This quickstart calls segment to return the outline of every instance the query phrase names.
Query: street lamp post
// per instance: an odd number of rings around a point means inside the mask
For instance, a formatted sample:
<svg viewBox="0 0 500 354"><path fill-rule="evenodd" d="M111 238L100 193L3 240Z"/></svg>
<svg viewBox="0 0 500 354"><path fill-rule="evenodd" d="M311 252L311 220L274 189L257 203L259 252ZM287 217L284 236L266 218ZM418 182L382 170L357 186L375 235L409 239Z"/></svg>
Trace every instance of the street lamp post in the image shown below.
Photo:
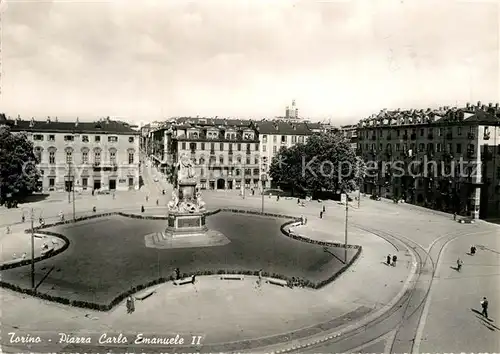
<svg viewBox="0 0 500 354"><path fill-rule="evenodd" d="M262 215L264 212L264 198L265 184L267 180L267 176L266 174L262 174L261 177L261 184L262 188L261 192L262 202Z"/></svg>
<svg viewBox="0 0 500 354"><path fill-rule="evenodd" d="M35 254L34 235L34 210L32 207L31 212L31 218L30 216L31 222L31 284L32 290L35 290L35 259L34 252Z"/></svg>
<svg viewBox="0 0 500 354"><path fill-rule="evenodd" d="M344 261L346 265L347 263L347 251L348 233L348 195L349 194L345 193L346 197L345 218L345 231L344 250Z"/></svg>
<svg viewBox="0 0 500 354"><path fill-rule="evenodd" d="M74 175L71 174L72 167L72 163L68 161L68 203L71 203L71 192L73 198L72 203L73 217L73 221L77 220L76 219L75 204L75 198Z"/></svg>

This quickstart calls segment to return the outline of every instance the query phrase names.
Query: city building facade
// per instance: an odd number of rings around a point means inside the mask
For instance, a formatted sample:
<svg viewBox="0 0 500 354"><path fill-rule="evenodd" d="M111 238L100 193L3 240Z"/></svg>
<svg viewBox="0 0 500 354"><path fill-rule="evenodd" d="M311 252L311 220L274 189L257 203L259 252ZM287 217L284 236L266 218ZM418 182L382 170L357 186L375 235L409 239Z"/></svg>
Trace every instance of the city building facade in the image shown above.
<svg viewBox="0 0 500 354"><path fill-rule="evenodd" d="M23 120L19 117L15 119L8 119L4 122L10 127L13 133L26 133L29 140L33 142L35 155L37 159L37 167L40 171L39 189L43 191L52 191L69 190L74 186L75 191L104 189L115 190L122 190L139 189L140 166L139 149L140 132L130 125L120 121L115 121L108 118L93 122L81 122L77 119L71 122L48 118L44 121L30 120Z"/></svg>
<svg viewBox="0 0 500 354"><path fill-rule="evenodd" d="M357 152L367 164L369 173L365 178L361 188L363 192L400 200L435 209L454 212L474 218L492 218L500 216L500 111L498 104L485 106L478 102L477 106L468 104L463 108L443 107L437 110L383 111L359 122L357 136Z"/></svg>
<svg viewBox="0 0 500 354"><path fill-rule="evenodd" d="M259 174L260 154L258 135L253 123L247 120L238 120L211 118L177 118L166 126L155 132L157 141L163 142L163 147L159 147L155 158L160 166L177 163L184 154L190 157L193 163L200 188L213 190L252 189L258 189L260 178Z"/></svg>
<svg viewBox="0 0 500 354"><path fill-rule="evenodd" d="M277 156L279 151L283 147L288 148L300 143L305 144L309 136L313 134L321 131L321 126L317 123L312 123L276 120L264 120L255 123L258 132L261 149L260 171L261 177L261 186L264 188L270 188L275 187L269 174L270 170L270 166L273 158Z"/></svg>

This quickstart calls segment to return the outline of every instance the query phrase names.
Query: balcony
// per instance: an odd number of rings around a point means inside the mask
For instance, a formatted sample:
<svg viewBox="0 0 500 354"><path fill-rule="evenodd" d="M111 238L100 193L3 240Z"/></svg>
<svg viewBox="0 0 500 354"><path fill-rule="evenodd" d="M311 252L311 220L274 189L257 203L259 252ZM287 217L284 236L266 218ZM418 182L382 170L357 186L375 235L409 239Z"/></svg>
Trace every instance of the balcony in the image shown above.
<svg viewBox="0 0 500 354"><path fill-rule="evenodd" d="M428 134L428 139L431 140L433 139L433 134L431 133Z"/></svg>
<svg viewBox="0 0 500 354"><path fill-rule="evenodd" d="M210 151L210 155L215 155L215 150L211 149Z"/></svg>
<svg viewBox="0 0 500 354"><path fill-rule="evenodd" d="M453 139L453 134L451 133L447 133L446 135L446 139L451 140Z"/></svg>
<svg viewBox="0 0 500 354"><path fill-rule="evenodd" d="M233 150L229 150L228 153L229 155L233 155Z"/></svg>
<svg viewBox="0 0 500 354"><path fill-rule="evenodd" d="M471 140L475 139L475 135L473 133L469 132L467 135L467 137L470 141Z"/></svg>

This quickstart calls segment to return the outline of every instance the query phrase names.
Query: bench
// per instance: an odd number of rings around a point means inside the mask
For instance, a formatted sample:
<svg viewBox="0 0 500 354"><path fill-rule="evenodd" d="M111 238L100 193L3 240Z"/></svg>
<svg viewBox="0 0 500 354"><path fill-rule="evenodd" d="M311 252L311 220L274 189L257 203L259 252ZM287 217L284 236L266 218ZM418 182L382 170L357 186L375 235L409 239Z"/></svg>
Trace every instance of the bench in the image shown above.
<svg viewBox="0 0 500 354"><path fill-rule="evenodd" d="M473 224L474 222L474 220L472 219L461 219L460 218L459 223Z"/></svg>
<svg viewBox="0 0 500 354"><path fill-rule="evenodd" d="M266 278L266 283L274 285L276 285L284 287L288 285L288 282L285 280L274 278Z"/></svg>
<svg viewBox="0 0 500 354"><path fill-rule="evenodd" d="M190 276L188 277L176 280L173 281L174 285L179 285L192 284L193 282L193 276Z"/></svg>
<svg viewBox="0 0 500 354"><path fill-rule="evenodd" d="M244 275L234 274L230 275L222 275L220 278L220 280L244 280Z"/></svg>

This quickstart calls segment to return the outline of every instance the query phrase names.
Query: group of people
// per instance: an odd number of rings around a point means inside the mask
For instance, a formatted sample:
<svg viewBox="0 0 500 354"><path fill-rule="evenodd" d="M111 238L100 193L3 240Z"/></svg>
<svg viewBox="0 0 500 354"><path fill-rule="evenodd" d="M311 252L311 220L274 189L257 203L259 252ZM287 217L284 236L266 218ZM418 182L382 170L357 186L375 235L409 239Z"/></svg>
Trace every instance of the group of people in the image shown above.
<svg viewBox="0 0 500 354"><path fill-rule="evenodd" d="M459 257L457 260L457 265L456 270L460 272L463 265L463 262L461 258ZM470 255L473 256L475 255L477 249L475 245L472 245L470 248Z"/></svg>
<svg viewBox="0 0 500 354"><path fill-rule="evenodd" d="M396 265L397 259L397 255L392 255L392 257L389 253L389 255L387 255L386 261L387 265L397 266ZM392 264L391 262L392 260Z"/></svg>

